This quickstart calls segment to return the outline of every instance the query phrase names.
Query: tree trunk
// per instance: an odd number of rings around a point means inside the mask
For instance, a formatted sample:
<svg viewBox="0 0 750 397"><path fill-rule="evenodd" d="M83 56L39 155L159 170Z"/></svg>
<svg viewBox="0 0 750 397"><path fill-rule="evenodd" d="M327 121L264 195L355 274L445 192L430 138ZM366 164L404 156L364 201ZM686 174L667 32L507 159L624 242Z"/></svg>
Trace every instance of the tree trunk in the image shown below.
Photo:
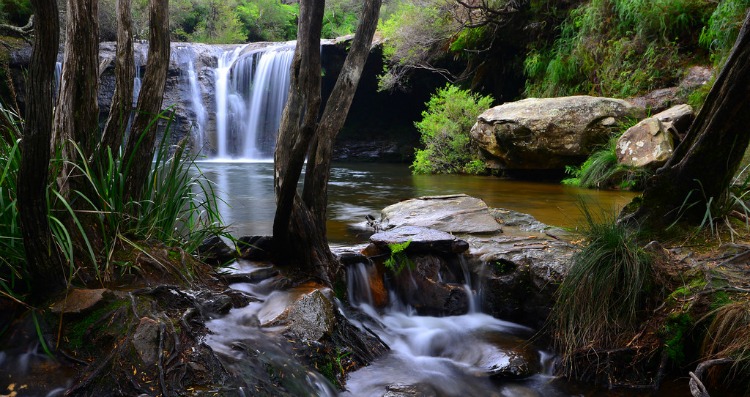
<svg viewBox="0 0 750 397"><path fill-rule="evenodd" d="M372 41L377 26L380 7L383 0L370 0L365 2L360 18L356 33L339 76L327 102L318 127L315 141L311 147L310 155L307 164L303 194L304 203L310 208L320 233L326 236L327 192L327 187L329 179L333 145L336 137L343 126L355 94L363 68L369 54Z"/></svg>
<svg viewBox="0 0 750 397"><path fill-rule="evenodd" d="M117 18L118 22L117 33L117 48L115 68L116 85L108 118L104 128L102 137L95 155L98 161L106 160L107 150L111 149L113 156L118 156L133 106L133 98L135 70L133 47L131 0L117 0Z"/></svg>
<svg viewBox="0 0 750 397"><path fill-rule="evenodd" d="M141 197L146 179L149 171L154 153L154 145L168 71L170 52L168 0L149 0L149 17L150 25L148 58L144 77L142 81L142 88L139 94L135 117L131 128L131 132L124 155L124 159L128 164L128 173L126 177L126 200L136 200Z"/></svg>
<svg viewBox="0 0 750 397"><path fill-rule="evenodd" d="M353 44L319 123L317 122L320 103L320 35L324 2L319 0L301 1L297 46L293 63L289 98L282 117L275 155L275 187L277 206L273 228L276 260L283 264L293 265L302 273L329 285L338 269L337 262L327 243L325 222L326 218L327 190L333 141L345 120L367 57L377 22L381 0L368 0L363 11ZM297 185L305 158L309 153L308 168L302 198L297 191Z"/></svg>
<svg viewBox="0 0 750 397"><path fill-rule="evenodd" d="M60 91L55 112L54 126L53 151L62 144L64 159L74 161L76 157L75 150L67 143L70 139L77 144L85 156L90 155L99 136L98 122L99 110L97 98L98 92L98 58L99 38L98 15L98 0L67 0L67 8L66 37Z"/></svg>
<svg viewBox="0 0 750 397"><path fill-rule="evenodd" d="M17 184L19 214L27 263L27 268L31 276L32 300L40 301L63 288L65 284L65 273L57 248L52 241L50 227L47 215L46 193L50 155L49 150L52 132L54 71L59 43L59 32L58 9L56 0L31 0L32 6L36 15L34 43L28 72L25 121L21 146L22 155Z"/></svg>
<svg viewBox="0 0 750 397"><path fill-rule="evenodd" d="M703 107L688 131L686 138L676 149L672 157L647 183L639 209L634 214L623 217L625 221L652 230L657 230L676 221L684 221L696 224L701 222L708 207L722 198L738 168L750 140L750 67L750 17L749 13L726 63L710 92Z"/></svg>

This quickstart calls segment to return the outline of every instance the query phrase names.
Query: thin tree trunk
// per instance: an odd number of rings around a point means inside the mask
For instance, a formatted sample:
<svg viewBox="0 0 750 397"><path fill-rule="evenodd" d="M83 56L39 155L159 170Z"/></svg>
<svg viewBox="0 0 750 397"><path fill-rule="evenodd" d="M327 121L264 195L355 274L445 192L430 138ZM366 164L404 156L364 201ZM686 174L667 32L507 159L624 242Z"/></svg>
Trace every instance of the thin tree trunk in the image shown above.
<svg viewBox="0 0 750 397"><path fill-rule="evenodd" d="M326 235L327 193L327 187L329 179L333 145L336 137L343 126L354 97L365 63L369 54L372 41L377 26L380 7L383 0L367 0L364 5L356 33L339 76L327 102L319 124L315 142L311 150L311 154L308 160L303 193L304 202L311 210L316 224L321 234Z"/></svg>
<svg viewBox="0 0 750 397"><path fill-rule="evenodd" d="M98 161L106 159L108 149L111 149L113 156L118 156L133 106L133 98L135 70L133 47L131 0L117 0L117 18L118 22L117 39L117 48L115 68L116 85L108 118L104 128L103 134L95 155Z"/></svg>
<svg viewBox="0 0 750 397"><path fill-rule="evenodd" d="M326 239L326 226L327 186L329 175L333 141L344 123L368 54L377 22L381 0L368 0L362 13L356 35L342 70L319 123L317 119L320 100L320 33L324 4L320 0L301 1L299 33L293 66L289 99L282 118L275 156L275 188L277 200L277 209L274 221L274 239L277 261L294 265L296 270L330 285L338 268L336 258L331 252ZM297 191L297 184L307 153L309 157L302 198Z"/></svg>
<svg viewBox="0 0 750 397"><path fill-rule="evenodd" d="M126 200L136 200L141 197L154 153L154 146L158 123L158 118L161 111L164 90L168 71L170 52L168 0L149 0L149 16L150 26L148 59L136 110L136 114L131 128L131 132L124 155L124 159L128 164L129 171L126 177Z"/></svg>
<svg viewBox="0 0 750 397"><path fill-rule="evenodd" d="M30 0L36 16L34 42L28 73L25 121L21 146L22 155L17 184L19 213L28 269L30 274L33 294L32 299L40 301L65 287L65 273L56 246L52 241L50 227L47 216L46 193L50 155L49 150L52 132L54 71L59 43L59 32L58 9L56 0Z"/></svg>
<svg viewBox="0 0 750 397"><path fill-rule="evenodd" d="M750 63L750 12L746 18L730 56L710 92L703 107L688 131L686 138L676 149L672 157L648 182L643 194L642 203L636 213L625 217L624 221L635 223L647 229L656 230L679 220L694 223L701 222L711 201L716 202L724 195L738 168L750 140Z"/></svg>
<svg viewBox="0 0 750 397"><path fill-rule="evenodd" d="M97 97L98 93L98 51L99 45L98 0L67 0L66 40L65 45L59 96L55 113L52 148L53 151L62 144L64 159L72 161L77 157L73 148L68 145L69 140L75 142L86 156L90 155L99 136L98 124L99 110Z"/></svg>

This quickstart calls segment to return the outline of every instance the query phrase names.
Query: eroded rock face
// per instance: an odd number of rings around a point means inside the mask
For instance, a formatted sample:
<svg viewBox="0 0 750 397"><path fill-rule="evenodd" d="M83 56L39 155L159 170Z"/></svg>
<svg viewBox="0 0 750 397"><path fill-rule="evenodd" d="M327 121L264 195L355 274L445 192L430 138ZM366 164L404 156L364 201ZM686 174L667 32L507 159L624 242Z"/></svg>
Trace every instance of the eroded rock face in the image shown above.
<svg viewBox="0 0 750 397"><path fill-rule="evenodd" d="M686 132L694 118L694 113L691 106L683 104L671 108L653 116L645 119L629 129L617 140L617 157L620 164L637 167L646 167L655 169L664 164L671 156L676 145L674 141Z"/></svg>
<svg viewBox="0 0 750 397"><path fill-rule="evenodd" d="M478 146L482 155L491 167L506 170L534 170L561 169L568 165L578 164L598 146L606 142L609 137L617 128L618 123L628 118L643 118L644 110L623 100L585 96L573 96L557 98L530 98L501 105L490 109L481 114L471 131L471 138Z"/></svg>
<svg viewBox="0 0 750 397"><path fill-rule="evenodd" d="M389 206L382 210L380 227L385 230L400 226L416 226L434 229L448 233L493 233L502 231L500 226L489 213L487 205L480 199L463 194L457 195L433 196L422 197L408 200Z"/></svg>

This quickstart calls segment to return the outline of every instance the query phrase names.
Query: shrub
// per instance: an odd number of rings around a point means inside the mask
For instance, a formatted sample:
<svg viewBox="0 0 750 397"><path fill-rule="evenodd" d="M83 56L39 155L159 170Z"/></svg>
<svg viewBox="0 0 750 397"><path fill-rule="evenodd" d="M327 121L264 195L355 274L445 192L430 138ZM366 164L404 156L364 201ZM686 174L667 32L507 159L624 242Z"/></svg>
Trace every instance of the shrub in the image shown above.
<svg viewBox="0 0 750 397"><path fill-rule="evenodd" d="M420 174L429 173L482 173L487 170L477 158L476 151L472 146L470 140L470 129L474 124L477 116L489 107L493 100L490 96L480 96L451 85L447 85L434 93L427 104L427 109L422 112L422 120L415 124L421 135L421 140L426 148L416 151L415 160L411 167L414 173Z"/></svg>
<svg viewBox="0 0 750 397"><path fill-rule="evenodd" d="M615 214L595 216L587 206L581 205L585 221L581 232L587 243L581 250L574 254L570 268L559 288L550 318L554 343L562 355L563 364L568 372L572 371L575 353L590 349L605 349L613 347L620 336L634 330L639 312L643 308L653 283L654 274L650 258L637 243L636 232L617 222Z"/></svg>

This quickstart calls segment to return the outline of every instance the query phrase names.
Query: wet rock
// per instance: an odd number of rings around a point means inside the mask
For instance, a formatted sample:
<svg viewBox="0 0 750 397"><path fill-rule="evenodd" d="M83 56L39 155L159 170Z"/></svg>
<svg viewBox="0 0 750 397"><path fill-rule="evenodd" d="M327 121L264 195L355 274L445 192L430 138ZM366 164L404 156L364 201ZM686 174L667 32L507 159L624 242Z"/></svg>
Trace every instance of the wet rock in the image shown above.
<svg viewBox="0 0 750 397"><path fill-rule="evenodd" d="M232 297L222 294L210 293L204 292L196 295L197 305L201 308L201 312L210 316L227 314L232 307Z"/></svg>
<svg viewBox="0 0 750 397"><path fill-rule="evenodd" d="M438 393L431 385L420 383L408 385L398 384L390 385L386 386L386 392L382 397L437 397Z"/></svg>
<svg viewBox="0 0 750 397"><path fill-rule="evenodd" d="M335 324L335 307L332 301L320 290L315 290L295 302L290 311L289 316L290 325L288 329L289 333L298 337L304 340L319 340L331 333ZM331 290L326 290L329 294Z"/></svg>
<svg viewBox="0 0 750 397"><path fill-rule="evenodd" d="M237 245L240 251L240 257L247 260L257 261L270 260L273 246L273 241L271 236L244 236L238 239Z"/></svg>
<svg viewBox="0 0 750 397"><path fill-rule="evenodd" d="M73 289L68 292L67 296L60 301L52 305L51 312L55 313L72 314L78 314L90 311L97 307L109 297L113 296L112 292L106 289Z"/></svg>
<svg viewBox="0 0 750 397"><path fill-rule="evenodd" d="M501 391L502 397L542 397L542 394L530 387L527 387L523 385L514 384L510 383L511 384L504 385Z"/></svg>
<svg viewBox="0 0 750 397"><path fill-rule="evenodd" d="M501 230L500 226L489 213L487 205L481 200L464 194L436 196L427 196L408 200L389 206L382 210L380 226L383 230L391 229L400 226L416 226L434 229L449 233L495 233Z"/></svg>
<svg viewBox="0 0 750 397"><path fill-rule="evenodd" d="M337 140L333 150L333 161L344 162L400 162L404 160L406 151L397 141L379 140L367 141Z"/></svg>
<svg viewBox="0 0 750 397"><path fill-rule="evenodd" d="M410 257L414 264L414 269L405 269L394 275L394 282L397 293L403 301L414 307L422 315L459 315L467 313L469 309L469 295L462 283L459 283L460 276L450 270L451 265L442 258L435 255L425 255Z"/></svg>
<svg viewBox="0 0 750 397"><path fill-rule="evenodd" d="M617 130L618 123L629 118L641 118L644 114L644 110L625 101L611 98L599 98L587 96L573 96L557 98L530 98L515 102L506 103L488 110L478 116L477 123L472 127L471 138L478 146L482 155L491 167L506 170L540 170L559 169L580 163L597 147L607 141L613 132Z"/></svg>
<svg viewBox="0 0 750 397"><path fill-rule="evenodd" d="M159 343L160 322L147 317L142 317L133 335L132 344L141 360L148 366L154 365L157 361L158 357Z"/></svg>
<svg viewBox="0 0 750 397"><path fill-rule="evenodd" d="M706 84L711 80L713 71L710 68L702 66L694 66L689 68L677 87L661 88L648 93L642 96L628 99L629 102L639 107L647 109L651 113L658 113L677 105L686 103L690 94L697 89Z"/></svg>
<svg viewBox="0 0 750 397"><path fill-rule="evenodd" d="M389 254L391 251L389 246L395 244L409 243L404 252L409 254L430 253L441 253L452 254L464 252L468 249L468 244L464 241L457 238L451 234L428 228L417 226L401 226L384 232L376 233L370 237L371 244L364 251L365 255L374 256Z"/></svg>
<svg viewBox="0 0 750 397"><path fill-rule="evenodd" d="M213 236L205 239L197 249L197 255L206 263L216 266L224 265L236 259L236 251L231 248L218 236Z"/></svg>
<svg viewBox="0 0 750 397"><path fill-rule="evenodd" d="M536 368L537 366L530 362L522 355L517 354L511 351L508 355L508 362L501 365L493 366L488 372L491 378L498 379L520 379L529 377L537 373Z"/></svg>
<svg viewBox="0 0 750 397"><path fill-rule="evenodd" d="M224 280L227 284L242 283L257 283L279 275L279 271L273 267L266 267L253 270L252 272L242 273L231 273L221 274L220 278Z"/></svg>

